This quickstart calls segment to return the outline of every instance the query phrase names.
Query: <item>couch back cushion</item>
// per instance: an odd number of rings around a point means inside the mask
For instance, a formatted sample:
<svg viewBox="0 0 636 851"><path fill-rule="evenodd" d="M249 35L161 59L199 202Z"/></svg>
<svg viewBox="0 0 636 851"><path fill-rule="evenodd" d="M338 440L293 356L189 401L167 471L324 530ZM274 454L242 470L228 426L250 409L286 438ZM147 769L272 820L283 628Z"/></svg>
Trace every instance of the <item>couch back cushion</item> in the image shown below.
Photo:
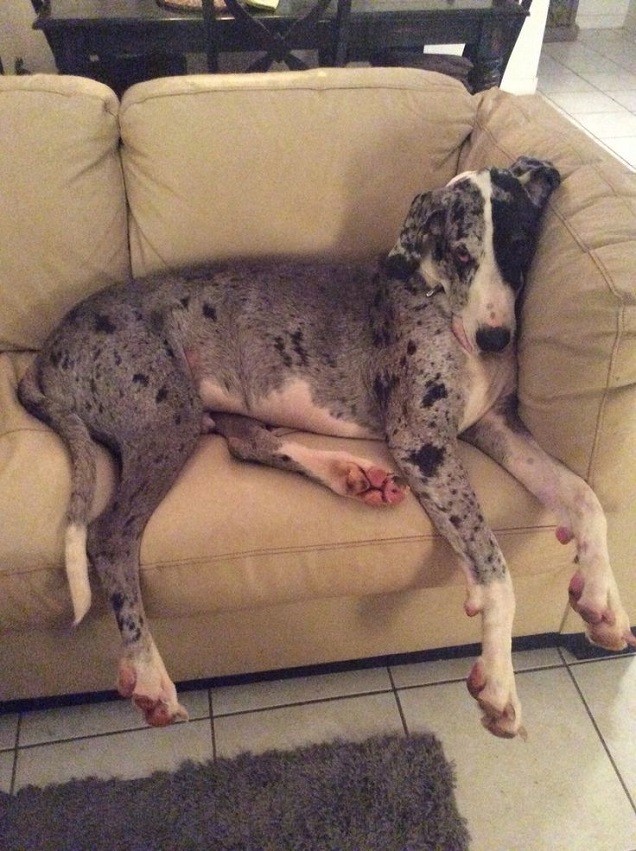
<svg viewBox="0 0 636 851"><path fill-rule="evenodd" d="M46 75L0 77L0 220L2 231L0 259L0 350L38 349L47 334L69 308L87 294L129 274L126 204L119 154L118 101L110 89L89 79Z"/></svg>
<svg viewBox="0 0 636 851"><path fill-rule="evenodd" d="M451 78L412 69L367 69L359 68L244 75L204 75L151 81L132 88L124 96L120 112L123 163L130 211L130 238L133 272L137 275L212 259L267 256L356 257L367 256L390 248L415 193L444 183L456 174L460 147L472 128L476 106L461 84Z"/></svg>
<svg viewBox="0 0 636 851"><path fill-rule="evenodd" d="M493 89L482 95L474 132L462 153L460 168L470 169L491 165L506 166L522 153L552 160L562 174L562 186L552 195L543 222L542 236L525 291L519 346L519 391L521 415L543 447L589 481L609 512L634 505L636 498L636 350L636 176L538 97L515 98Z"/></svg>

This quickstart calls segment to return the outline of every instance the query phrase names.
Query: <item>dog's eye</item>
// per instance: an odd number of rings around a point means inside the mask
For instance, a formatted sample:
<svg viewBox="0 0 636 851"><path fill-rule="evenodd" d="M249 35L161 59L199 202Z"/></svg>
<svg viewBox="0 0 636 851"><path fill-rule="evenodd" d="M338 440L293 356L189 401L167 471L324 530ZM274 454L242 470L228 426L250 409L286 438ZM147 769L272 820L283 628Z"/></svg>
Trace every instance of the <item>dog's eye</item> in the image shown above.
<svg viewBox="0 0 636 851"><path fill-rule="evenodd" d="M456 261L459 265L464 266L468 264L472 259L471 255L465 247L460 246L455 249L454 253L454 257Z"/></svg>

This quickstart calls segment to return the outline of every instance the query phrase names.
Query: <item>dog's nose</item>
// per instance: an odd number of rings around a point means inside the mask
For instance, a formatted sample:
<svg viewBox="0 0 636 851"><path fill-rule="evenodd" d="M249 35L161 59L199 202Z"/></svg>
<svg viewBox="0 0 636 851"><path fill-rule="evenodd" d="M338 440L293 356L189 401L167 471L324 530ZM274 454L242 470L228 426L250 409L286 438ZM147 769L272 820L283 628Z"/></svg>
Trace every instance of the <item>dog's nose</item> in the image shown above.
<svg viewBox="0 0 636 851"><path fill-rule="evenodd" d="M511 339L511 333L509 329L501 326L482 326L477 330L476 337L476 341L477 345L482 352L494 353L503 351L508 345Z"/></svg>

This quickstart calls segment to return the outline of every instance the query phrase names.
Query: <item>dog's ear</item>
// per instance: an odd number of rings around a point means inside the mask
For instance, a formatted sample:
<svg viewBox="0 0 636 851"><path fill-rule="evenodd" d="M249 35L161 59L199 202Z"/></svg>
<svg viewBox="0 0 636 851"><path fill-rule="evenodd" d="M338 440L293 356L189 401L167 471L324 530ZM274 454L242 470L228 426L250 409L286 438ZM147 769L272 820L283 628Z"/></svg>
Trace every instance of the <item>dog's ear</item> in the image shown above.
<svg viewBox="0 0 636 851"><path fill-rule="evenodd" d="M517 178L524 188L534 206L541 210L552 193L560 184L561 180L560 172L548 161L522 156L513 162L509 171Z"/></svg>
<svg viewBox="0 0 636 851"><path fill-rule="evenodd" d="M434 190L427 193L417 195L412 202L397 242L385 259L383 265L385 273L391 277L401 280L407 280L417 269L421 261L425 239L429 233L440 235L444 229L445 215L445 209L443 201L443 190Z"/></svg>

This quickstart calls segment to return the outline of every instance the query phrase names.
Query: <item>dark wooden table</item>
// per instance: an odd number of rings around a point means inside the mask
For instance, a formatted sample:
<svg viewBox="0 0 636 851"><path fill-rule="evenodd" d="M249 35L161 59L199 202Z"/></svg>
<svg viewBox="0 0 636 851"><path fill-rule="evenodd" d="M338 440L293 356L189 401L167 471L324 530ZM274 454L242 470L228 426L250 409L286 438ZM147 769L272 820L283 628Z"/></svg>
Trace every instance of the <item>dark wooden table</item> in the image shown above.
<svg viewBox="0 0 636 851"><path fill-rule="evenodd" d="M461 43L466 45L464 53L474 64L471 82L476 91L500 84L506 63L527 13L516 0L353 0L349 28L348 61L368 61L388 50L410 50L418 45ZM154 0L51 0L43 3L33 27L46 33L59 72L95 77L96 60L139 59L160 55L175 57L205 51L205 32L202 14L175 12L162 7ZM246 51L252 48L232 17L220 14L215 25L220 51ZM306 0L281 0L277 11L264 13L260 18L273 31L284 32L307 4ZM317 49L321 45L310 38L297 49ZM335 7L333 3L326 15L333 16Z"/></svg>

